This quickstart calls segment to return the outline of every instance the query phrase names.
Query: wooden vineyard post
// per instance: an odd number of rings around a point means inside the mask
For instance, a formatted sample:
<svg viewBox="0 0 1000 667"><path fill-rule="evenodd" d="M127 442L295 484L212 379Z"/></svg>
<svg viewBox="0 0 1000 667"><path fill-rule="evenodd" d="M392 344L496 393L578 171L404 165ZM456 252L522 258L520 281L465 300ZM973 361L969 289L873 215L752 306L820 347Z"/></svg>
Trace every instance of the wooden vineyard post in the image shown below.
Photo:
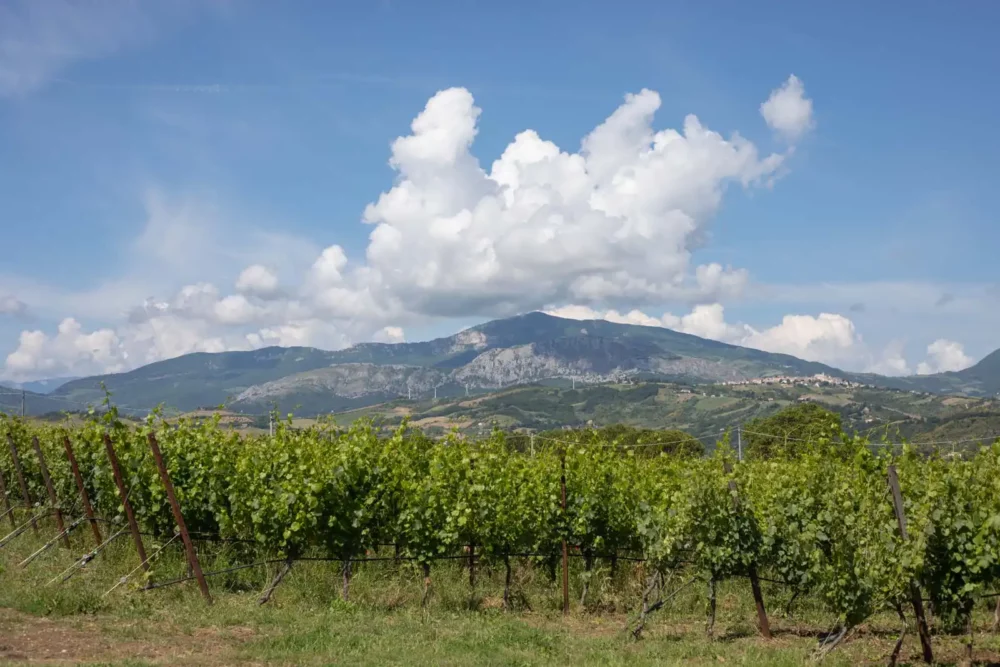
<svg viewBox="0 0 1000 667"><path fill-rule="evenodd" d="M16 444L11 434L7 433L7 439L23 499L24 504L31 513L31 500ZM32 527L36 534L38 533L38 526L32 513L31 523Z"/></svg>
<svg viewBox="0 0 1000 667"><path fill-rule="evenodd" d="M915 615L917 619L918 632L922 647L924 661L929 664L933 662L933 655L928 625L925 614L919 588L916 581L910 580L910 596ZM891 492L894 509L898 524L900 534L904 542L908 539L905 513L898 475L894 464L889 464L887 472L888 484Z"/></svg>
<svg viewBox="0 0 1000 667"><path fill-rule="evenodd" d="M35 435L32 439L32 444L38 459L40 470L50 502L54 510L57 525L64 547L69 549L70 545L58 499L38 438Z"/></svg>
<svg viewBox="0 0 1000 667"><path fill-rule="evenodd" d="M475 591L475 543L474 539L470 539L469 550L469 582L472 598L470 601L470 609L474 603ZM474 483L473 477L475 472L475 460L470 458L470 482ZM473 530L476 528L473 525Z"/></svg>
<svg viewBox="0 0 1000 667"><path fill-rule="evenodd" d="M0 495L3 499L3 505L4 513L8 518L11 524L12 528L17 528L16 520L15 519L13 509L11 505L5 481L1 470L0 473Z"/></svg>
<svg viewBox="0 0 1000 667"><path fill-rule="evenodd" d="M166 467L154 433L149 433L148 442L152 452L182 539L187 555L188 562L193 572L203 596L209 605L213 602L193 544L189 534Z"/></svg>
<svg viewBox="0 0 1000 667"><path fill-rule="evenodd" d="M90 501L71 443L68 436L64 436L63 441L65 451L79 492L86 516L91 526L98 548L103 542L103 538L96 520L93 508Z"/></svg>
<svg viewBox="0 0 1000 667"><path fill-rule="evenodd" d="M756 566L756 562L751 562L748 567L748 574L750 581L758 618L758 623L761 634L765 639L771 639L772 637ZM728 485L733 498L734 508L739 509L740 503L737 486L734 479L730 478ZM727 475L730 475L732 471L731 466L727 461L724 465L724 469Z"/></svg>
<svg viewBox="0 0 1000 667"><path fill-rule="evenodd" d="M562 576L563 598L563 614L568 616L569 610L569 571L568 546L565 534L562 541ZM564 520L565 521L567 513L566 478L565 455L565 448L561 456L561 502Z"/></svg>
<svg viewBox="0 0 1000 667"><path fill-rule="evenodd" d="M470 588L474 589L475 585L475 544L473 541L469 546L469 582Z"/></svg>
<svg viewBox="0 0 1000 667"><path fill-rule="evenodd" d="M128 498L128 493L122 476L118 459L113 444L109 435L105 433L103 437L109 461L111 465L115 481L127 520L140 561L140 565L146 573L149 569L148 560L134 514Z"/></svg>
<svg viewBox="0 0 1000 667"><path fill-rule="evenodd" d="M258 600L258 604L262 605L268 602L271 598L274 592L277 587L292 568L295 560L289 556L283 563L277 574L264 592Z"/></svg>

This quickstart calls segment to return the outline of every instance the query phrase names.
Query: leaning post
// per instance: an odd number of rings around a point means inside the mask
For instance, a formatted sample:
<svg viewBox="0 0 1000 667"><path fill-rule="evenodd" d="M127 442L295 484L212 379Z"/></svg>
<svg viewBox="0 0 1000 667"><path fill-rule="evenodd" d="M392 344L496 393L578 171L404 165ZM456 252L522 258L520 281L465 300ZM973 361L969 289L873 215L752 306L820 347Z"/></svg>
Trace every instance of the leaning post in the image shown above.
<svg viewBox="0 0 1000 667"><path fill-rule="evenodd" d="M105 432L103 438L119 495L140 561L141 566L145 572L149 571L148 560L132 507L129 501L128 494L121 471L119 462L110 436Z"/></svg>
<svg viewBox="0 0 1000 667"><path fill-rule="evenodd" d="M57 525L64 547L68 549L70 548L69 538L64 525L63 516L51 477L37 436L33 436L32 443L35 452L39 462L40 471L44 482L49 500L54 510Z"/></svg>
<svg viewBox="0 0 1000 667"><path fill-rule="evenodd" d="M12 435L8 432L7 439L19 484L25 506L31 511L31 502L26 480L16 444ZM33 512L30 521L31 525L36 534L38 534L38 528Z"/></svg>
<svg viewBox="0 0 1000 667"><path fill-rule="evenodd" d="M15 519L13 509L11 505L2 471L0 471L0 496L2 496L4 513L8 518L11 524L12 528L17 528L16 520Z"/></svg>
<svg viewBox="0 0 1000 667"><path fill-rule="evenodd" d="M189 534L166 467L155 435L150 431L147 439L174 515L175 520L185 547L188 561L200 588L202 594L208 604L212 604L212 599L192 541Z"/></svg>
<svg viewBox="0 0 1000 667"><path fill-rule="evenodd" d="M76 458L70 441L68 436L64 436L63 441L64 448L79 492L86 517L90 523L98 548L103 542L103 538L96 520L95 514Z"/></svg>

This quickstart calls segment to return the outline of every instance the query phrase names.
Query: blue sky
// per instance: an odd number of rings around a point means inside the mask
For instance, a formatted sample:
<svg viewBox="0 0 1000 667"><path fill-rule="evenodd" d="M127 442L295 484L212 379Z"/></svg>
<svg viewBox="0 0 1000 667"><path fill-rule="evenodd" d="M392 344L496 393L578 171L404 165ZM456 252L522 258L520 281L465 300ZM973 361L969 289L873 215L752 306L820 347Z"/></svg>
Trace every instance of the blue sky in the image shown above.
<svg viewBox="0 0 1000 667"><path fill-rule="evenodd" d="M0 378L14 380L121 369L186 352L301 343L333 348L362 340L423 340L493 317L534 309L655 324L858 369L899 373L957 369L1000 347L1000 274L994 258L1000 235L992 209L1000 142L993 126L1000 90L994 79L1000 56L992 29L1000 15L995 3L622 3L178 2L173 4L104 0L85 12L70 1L0 3L0 231ZM709 161L695 150L671 157L595 223L584 199L568 204L555 171L538 176L545 192L561 191L549 237L515 205L492 221L466 148L485 172L526 128L570 154L632 94L645 88L660 94L651 130L681 129L689 113L730 149L735 131L757 152L754 164ZM409 126L438 92L456 88L465 92L439 98L440 132L457 132L461 157L445 165L414 142L402 167L391 167L392 141L418 132ZM810 113L792 133L764 119L760 106L795 74ZM439 213L386 207L364 211L395 187L444 205ZM719 263L727 280L699 281L696 267ZM627 179L650 146L616 163ZM475 218L470 227L434 227L464 211ZM470 148L460 132L465 118L477 124ZM369 238L378 225L403 232L379 241ZM433 133L426 141L443 146L450 140Z"/></svg>

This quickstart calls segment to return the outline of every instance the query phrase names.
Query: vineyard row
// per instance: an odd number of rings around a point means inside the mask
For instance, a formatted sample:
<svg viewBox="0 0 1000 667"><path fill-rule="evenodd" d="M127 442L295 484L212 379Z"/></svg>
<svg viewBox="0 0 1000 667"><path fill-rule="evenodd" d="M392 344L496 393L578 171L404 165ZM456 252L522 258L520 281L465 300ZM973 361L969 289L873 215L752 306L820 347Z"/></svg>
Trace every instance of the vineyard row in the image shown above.
<svg viewBox="0 0 1000 667"><path fill-rule="evenodd" d="M819 600L837 620L839 638L876 612L913 610L929 657L922 602L929 601L938 624L950 629L966 628L976 599L993 593L1000 577L1000 442L964 457L873 450L862 438L820 436L771 457L737 461L725 441L708 457L618 447L586 431L566 436L569 442L544 442L529 454L517 450L500 431L476 441L455 436L436 441L403 426L387 438L364 422L343 430L325 424L302 430L280 422L273 437L246 436L220 426L219 421L166 423L152 416L142 427L125 426L113 412L75 427L37 426L4 417L0 430L9 447L0 449L0 491L11 527L28 530L13 518L20 506L54 514L61 530L83 524L86 517L104 517L131 529L141 563L147 563L140 534L173 541L180 532L206 597L208 593L187 533L254 545L278 562L305 559L361 560L384 544L396 545L394 557L417 561L428 578L435 559L464 557L505 564L526 554L554 571L575 544L588 572L597 558L633 553L645 562L650 579L646 597L662 594L663 573L683 567L710 582L746 576L753 587L761 633L769 634L759 579L775 580ZM96 519L90 522L98 544L103 537Z"/></svg>

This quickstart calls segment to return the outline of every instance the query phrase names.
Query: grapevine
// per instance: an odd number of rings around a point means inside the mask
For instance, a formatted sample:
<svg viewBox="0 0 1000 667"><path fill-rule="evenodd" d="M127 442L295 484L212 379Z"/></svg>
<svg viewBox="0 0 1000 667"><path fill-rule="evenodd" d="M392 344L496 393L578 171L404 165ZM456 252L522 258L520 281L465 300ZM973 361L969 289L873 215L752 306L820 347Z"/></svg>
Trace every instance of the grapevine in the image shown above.
<svg viewBox="0 0 1000 667"><path fill-rule="evenodd" d="M122 506L105 449L105 437L113 444L140 529L162 543L175 535L174 518L148 448L148 435L155 434L190 532L257 545L274 558L290 561L307 555L349 562L388 544L423 568L429 586L432 564L442 557L457 557L466 549L505 569L504 605L511 605L511 559L530 558L556 572L564 539L577 548L584 562L580 600L584 602L596 560L641 553L654 588L665 573L683 567L707 583L746 577L751 568L788 586L793 595L808 594L822 602L842 635L877 612L906 609L914 585L927 598L943 630L966 631L975 599L993 591L1000 576L1000 442L965 457L876 450L860 439L823 431L799 448L737 462L725 440L709 456L693 457L685 450L643 450L643 443L622 442L613 431L569 434L557 441L547 438L526 452L521 438L496 431L476 441L456 433L435 441L404 423L388 435L363 420L343 429L324 422L308 429L294 429L290 418L277 423L273 436L246 434L226 427L218 420L167 420L157 413L135 426L122 422L113 407L80 425L40 425L0 416L0 437L16 447L0 447L0 469L11 504L22 503L13 453L16 449L33 513L49 505L33 440L38 438L62 511L74 518L82 516L77 484L65 454L64 439L71 441L88 495L99 517L120 524ZM908 534L903 539L885 481L890 464L898 471ZM562 508L560 479L565 460L567 505Z"/></svg>

